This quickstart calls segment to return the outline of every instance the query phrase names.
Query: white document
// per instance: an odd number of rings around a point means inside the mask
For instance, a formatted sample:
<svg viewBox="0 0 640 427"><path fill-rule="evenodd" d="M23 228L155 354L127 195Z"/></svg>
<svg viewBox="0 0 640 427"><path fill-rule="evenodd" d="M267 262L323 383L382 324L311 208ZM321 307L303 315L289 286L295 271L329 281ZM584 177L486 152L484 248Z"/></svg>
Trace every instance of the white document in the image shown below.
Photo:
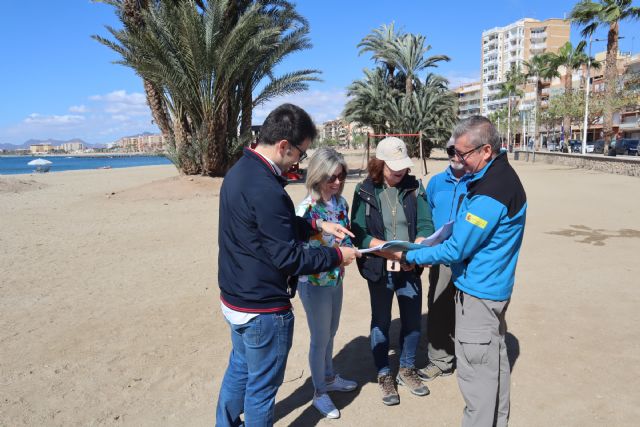
<svg viewBox="0 0 640 427"><path fill-rule="evenodd" d="M425 239L419 244L429 246L434 246L439 244L448 239L451 235L454 221L450 221L446 223L431 235Z"/></svg>
<svg viewBox="0 0 640 427"><path fill-rule="evenodd" d="M394 252L414 250L423 248L425 246L434 246L443 242L451 236L453 225L453 220L445 224L441 227L438 230L418 244L410 242L397 240L389 241L383 244L373 247L365 249L358 249L361 254L378 251L390 252Z"/></svg>

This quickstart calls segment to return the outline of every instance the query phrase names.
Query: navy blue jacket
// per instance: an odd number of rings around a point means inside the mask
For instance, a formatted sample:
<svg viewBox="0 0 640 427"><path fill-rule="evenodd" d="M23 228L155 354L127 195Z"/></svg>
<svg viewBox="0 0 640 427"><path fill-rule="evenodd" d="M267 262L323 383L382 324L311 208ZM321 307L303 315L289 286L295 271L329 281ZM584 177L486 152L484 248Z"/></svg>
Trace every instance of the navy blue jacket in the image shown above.
<svg viewBox="0 0 640 427"><path fill-rule="evenodd" d="M515 271L524 232L527 204L525 191L516 173L509 164L505 153L501 153L481 170L472 176L467 184L468 192L460 208L454 224L451 237L440 245L408 252L406 257L409 262L420 264L450 264L454 283L457 288L477 298L500 301L509 299L512 293L515 277Z"/></svg>
<svg viewBox="0 0 640 427"><path fill-rule="evenodd" d="M295 294L298 275L324 271L341 264L341 254L337 249L326 247L312 248L305 244L314 229L307 221L295 215L294 205L284 188L287 180L276 174L271 165L261 156L252 150L245 149L242 158L227 172L220 191L218 279L222 302L228 307L237 311L261 313L282 311L290 308L290 300Z"/></svg>

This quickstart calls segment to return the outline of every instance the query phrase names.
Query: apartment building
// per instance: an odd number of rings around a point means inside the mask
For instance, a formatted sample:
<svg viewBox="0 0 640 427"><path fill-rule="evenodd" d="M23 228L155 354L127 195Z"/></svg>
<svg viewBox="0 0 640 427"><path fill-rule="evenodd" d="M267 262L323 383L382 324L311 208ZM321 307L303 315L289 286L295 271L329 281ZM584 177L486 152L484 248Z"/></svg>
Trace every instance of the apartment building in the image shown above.
<svg viewBox="0 0 640 427"><path fill-rule="evenodd" d="M336 140L342 143L346 143L349 134L348 123L344 120L339 118L337 119L328 121L323 123L322 129L321 140L328 140L326 139Z"/></svg>
<svg viewBox="0 0 640 427"><path fill-rule="evenodd" d="M39 144L34 144L30 145L30 149L29 150L31 154L38 154L49 153L53 151L53 147L52 144L48 143L43 143Z"/></svg>
<svg viewBox="0 0 640 427"><path fill-rule="evenodd" d="M481 40L481 113L485 116L497 110L504 108L507 104L507 98L499 96L500 86L505 80L507 71L514 67L520 66L522 71L526 71L522 62L530 60L533 56L547 52L555 52L570 39L570 21L554 18L542 21L530 18L524 18L504 27L497 27L483 32ZM535 92L529 90L521 109L530 110L533 106L530 94L535 98Z"/></svg>
<svg viewBox="0 0 640 427"><path fill-rule="evenodd" d="M119 147L121 151L130 152L156 152L163 151L164 143L164 139L162 135L158 134L144 134L128 137L124 137L117 141L116 140L115 146Z"/></svg>
<svg viewBox="0 0 640 427"><path fill-rule="evenodd" d="M479 115L481 111L482 86L480 81L462 85L452 90L458 95L458 119L461 120L474 115Z"/></svg>
<svg viewBox="0 0 640 427"><path fill-rule="evenodd" d="M57 150L63 151L69 153L76 152L80 152L84 150L86 148L84 144L80 142L67 142L69 143L64 143L56 147Z"/></svg>

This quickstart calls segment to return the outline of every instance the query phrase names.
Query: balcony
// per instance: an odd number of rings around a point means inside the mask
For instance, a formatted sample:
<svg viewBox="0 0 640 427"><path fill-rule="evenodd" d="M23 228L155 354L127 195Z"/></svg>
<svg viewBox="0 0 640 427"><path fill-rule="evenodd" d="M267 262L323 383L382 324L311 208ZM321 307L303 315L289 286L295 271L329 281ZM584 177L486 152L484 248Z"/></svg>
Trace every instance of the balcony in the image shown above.
<svg viewBox="0 0 640 427"><path fill-rule="evenodd" d="M546 44L534 44L530 45L530 52L535 55L535 54L542 53L546 50Z"/></svg>
<svg viewBox="0 0 640 427"><path fill-rule="evenodd" d="M530 39L532 43L540 42L544 42L545 41L547 37L546 33L531 33Z"/></svg>

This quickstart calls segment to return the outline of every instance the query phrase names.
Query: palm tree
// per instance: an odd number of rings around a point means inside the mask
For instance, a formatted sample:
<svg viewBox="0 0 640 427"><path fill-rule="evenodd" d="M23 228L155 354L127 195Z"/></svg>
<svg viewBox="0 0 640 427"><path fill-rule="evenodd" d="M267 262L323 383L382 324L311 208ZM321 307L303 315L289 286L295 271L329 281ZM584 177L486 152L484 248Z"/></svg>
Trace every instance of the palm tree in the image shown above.
<svg viewBox="0 0 640 427"><path fill-rule="evenodd" d="M449 57L445 55L425 56L432 46L425 45L426 39L423 35L417 34L406 34L393 40L391 44L391 48L386 53L389 62L393 64L404 74L405 80L405 95L410 98L413 90L416 84L417 77L417 73L429 67L437 67L438 63L442 61L450 61Z"/></svg>
<svg viewBox="0 0 640 427"><path fill-rule="evenodd" d="M566 103L570 101L570 97L573 91L572 82L572 72L581 68L590 62L592 68L600 68L600 64L588 56L584 51L586 41L582 41L574 48L571 42L567 42L559 49L557 53L549 53L550 67L557 71L561 66L565 68L564 85L564 90L566 95L565 99ZM571 123L571 116L564 116L563 120L564 138L565 142L569 140L569 131Z"/></svg>
<svg viewBox="0 0 640 427"><path fill-rule="evenodd" d="M405 81L405 95L410 98L417 79L417 74L424 69L437 66L439 62L451 60L447 55L424 56L431 49L431 45L425 45L427 39L421 34L406 34L401 32L395 33L393 22L389 25L383 25L364 38L357 46L361 47L360 54L372 51L372 56L375 61L384 63L389 75L393 76L396 70L400 71Z"/></svg>
<svg viewBox="0 0 640 427"><path fill-rule="evenodd" d="M542 81L551 79L558 76L557 69L555 69L551 66L550 55L548 52L532 57L530 61L524 61L524 65L528 68L525 75L528 78L534 78L535 82L535 108L534 129L534 133L536 144L538 143L539 139L540 107L540 101L542 89Z"/></svg>
<svg viewBox="0 0 640 427"><path fill-rule="evenodd" d="M432 148L438 141L447 141L457 120L457 95L448 89L448 81L443 77L430 73L423 83L418 80L414 91L408 96L399 96L391 99L384 106L383 111L388 123L388 132L393 133L415 133L420 132L424 135L422 156L429 157ZM413 137L408 141L409 154L416 157L419 153L418 139Z"/></svg>
<svg viewBox="0 0 640 427"><path fill-rule="evenodd" d="M388 120L385 114L385 105L392 99L398 96L401 93L388 85L389 79L387 70L382 68L377 68L373 70L364 69L365 76L363 79L357 80L347 87L347 95L349 99L345 106L343 114L346 120L350 122L356 121L362 124L371 126L375 134L385 133Z"/></svg>
<svg viewBox="0 0 640 427"><path fill-rule="evenodd" d="M511 121L512 101L513 97L521 97L525 93L519 87L524 84L526 79L524 74L521 71L519 65L514 65L505 73L505 81L500 84L500 91L498 95L499 98L508 97L508 103L507 138L507 144L511 145Z"/></svg>
<svg viewBox="0 0 640 427"><path fill-rule="evenodd" d="M446 141L456 120L457 107L456 103L457 97L447 88L448 82L443 77L430 73L422 82L416 73L426 68L436 66L441 60L448 60L447 56L424 57L431 47L425 45L425 37L421 35L396 33L392 22L389 26L384 25L365 37L358 45L361 49L360 54L370 51L375 62L379 64L375 70L365 70L364 78L353 82L347 89L348 100L343 113L346 120L355 121L372 127L375 133L415 133L422 132L427 136L423 154L429 155L432 143ZM411 155L418 154L417 140L408 139L407 144Z"/></svg>
<svg viewBox="0 0 640 427"><path fill-rule="evenodd" d="M605 93L607 101L605 105L603 126L605 142L604 152L606 156L613 133L613 109L611 103L614 97L618 72L617 67L617 62L619 31L619 23L624 20L640 20L640 7L632 7L632 0L600 0L596 2L589 0L583 0L576 4L570 14L570 18L573 22L583 26L581 33L583 37L591 37L598 28L608 27L607 48L605 67Z"/></svg>
<svg viewBox="0 0 640 427"><path fill-rule="evenodd" d="M147 79L143 78L143 85L150 110L155 123L157 124L165 140L175 148L175 137L169 120L169 114L160 89ZM114 1L104 1L116 7L124 26L128 32L134 32L142 30L144 26L144 21L142 15L142 11L148 8L148 0L116 0Z"/></svg>
<svg viewBox="0 0 640 427"><path fill-rule="evenodd" d="M360 42L356 47L360 48L359 55L370 51L375 62L384 64L388 77L392 78L395 73L395 65L388 60L387 51L392 50L392 43L395 38L400 36L404 33L399 32L395 33L394 22L388 25L383 24L380 28L375 29Z"/></svg>
<svg viewBox="0 0 640 427"><path fill-rule="evenodd" d="M274 2L270 1L263 1L261 13L268 14L272 20L272 25L283 29L283 35L279 43L272 48L270 52L266 53L263 61L254 69L249 68L241 79L241 84L238 89L241 108L240 136L246 140L250 134L250 130L252 122L252 112L254 108L276 97L308 90L308 81L320 81L318 75L321 71L313 69L307 69L291 72L278 76L274 75L273 70L279 64L288 56L296 52L312 48L308 37L309 25L306 19L296 11L293 5L287 2L278 2L279 8L273 8ZM255 91L266 77L268 81L258 94L254 96ZM245 0L244 11L252 1Z"/></svg>
<svg viewBox="0 0 640 427"><path fill-rule="evenodd" d="M161 95L176 142L174 161L180 172L222 176L233 163L242 146L242 139L238 137L238 130L242 116L245 134L250 124L251 112L254 106L277 95L306 89L306 81L315 79L316 70L304 70L277 77L272 70L284 56L309 46L306 36L309 27L286 0L264 0L210 1L205 3L193 0L165 0L144 2L147 7L139 9L143 25L134 30L126 27L120 30L106 27L115 40L93 37L120 54L121 58L117 63L133 68L136 73L156 87ZM252 94L263 78L271 80L255 99ZM120 8L125 4L118 0L108 0L110 4Z"/></svg>

